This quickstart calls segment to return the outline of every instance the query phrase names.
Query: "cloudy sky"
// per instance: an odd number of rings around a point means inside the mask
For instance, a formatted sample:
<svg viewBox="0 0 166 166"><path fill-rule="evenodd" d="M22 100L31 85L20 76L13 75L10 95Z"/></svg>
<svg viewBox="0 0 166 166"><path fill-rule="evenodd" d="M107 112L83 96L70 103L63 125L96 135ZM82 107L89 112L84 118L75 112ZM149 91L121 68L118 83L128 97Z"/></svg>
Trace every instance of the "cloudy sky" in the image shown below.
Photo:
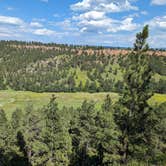
<svg viewBox="0 0 166 166"><path fill-rule="evenodd" d="M126 46L124 47L132 46L136 32L140 31L144 24L149 24L150 28L150 35L149 42L151 47L162 47L166 48L166 0L0 0L0 40L18 40L33 41L50 42L74 44L116 46Z"/></svg>

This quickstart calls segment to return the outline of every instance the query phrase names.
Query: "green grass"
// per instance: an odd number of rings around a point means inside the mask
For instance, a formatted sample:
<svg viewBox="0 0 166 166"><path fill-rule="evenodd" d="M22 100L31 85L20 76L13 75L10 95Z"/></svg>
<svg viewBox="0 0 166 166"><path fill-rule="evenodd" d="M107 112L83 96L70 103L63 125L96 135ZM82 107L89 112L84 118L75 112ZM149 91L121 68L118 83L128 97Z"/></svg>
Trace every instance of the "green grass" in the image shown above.
<svg viewBox="0 0 166 166"><path fill-rule="evenodd" d="M37 93L26 91L18 91L6 90L4 91L0 91L0 107L4 109L6 112L9 119L13 111L17 108L21 108L21 109L25 108L28 104L31 104L35 107L33 108L39 109L41 108L48 103L50 98L52 95L53 94L57 97L57 101L59 105L60 109L61 108L64 106L68 107L72 107L76 108L80 106L83 101L86 100L90 101L92 100L96 103L96 107L99 108L101 105L107 93L82 93L84 92L76 93ZM163 102L166 102L166 94L155 94L149 101L149 102L151 105L155 104L159 104ZM119 96L117 93L109 93L113 101L114 102L118 100Z"/></svg>
<svg viewBox="0 0 166 166"><path fill-rule="evenodd" d="M165 80L166 80L166 76L155 73L153 77L157 83L158 82L159 82L160 79Z"/></svg>
<svg viewBox="0 0 166 166"><path fill-rule="evenodd" d="M149 104L151 105L155 105L162 104L160 103L166 102L166 94L156 94L149 100Z"/></svg>
<svg viewBox="0 0 166 166"><path fill-rule="evenodd" d="M80 83L81 81L82 83L82 85L85 86L85 84L88 79L87 72L85 71L81 71L78 67L76 70L76 77L77 75L76 83L77 87Z"/></svg>
<svg viewBox="0 0 166 166"><path fill-rule="evenodd" d="M106 93L92 93L94 94L86 93L42 93L38 93L26 91L18 91L6 90L4 91L0 91L0 107L4 109L7 113L7 116L10 117L13 111L17 109L15 108L21 108L21 109L25 108L28 104L32 104L36 109L41 108L49 102L49 100L53 94L55 95L60 108L64 107L62 106L71 107L75 107L75 108L79 107L84 100L89 100L87 101L93 100L96 104L98 108L101 104L106 95ZM118 100L118 94L114 93L110 93L110 95L112 98L112 99L114 102Z"/></svg>

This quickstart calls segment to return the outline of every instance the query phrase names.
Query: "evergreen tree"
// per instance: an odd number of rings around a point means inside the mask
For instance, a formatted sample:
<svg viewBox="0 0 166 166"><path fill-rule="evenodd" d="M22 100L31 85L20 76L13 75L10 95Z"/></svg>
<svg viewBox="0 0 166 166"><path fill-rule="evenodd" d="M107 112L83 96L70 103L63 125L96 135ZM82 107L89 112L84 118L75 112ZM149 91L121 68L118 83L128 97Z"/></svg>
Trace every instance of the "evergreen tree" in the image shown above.
<svg viewBox="0 0 166 166"><path fill-rule="evenodd" d="M70 75L72 76L69 76L68 81L68 87L70 92L72 92L74 89L75 85L75 81L74 76Z"/></svg>
<svg viewBox="0 0 166 166"><path fill-rule="evenodd" d="M142 31L142 32L137 33L136 36L136 42L134 44L134 51L139 52L143 52L148 50L149 48L148 43L147 45L146 40L149 36L149 27L148 25L144 26L143 30Z"/></svg>
<svg viewBox="0 0 166 166"><path fill-rule="evenodd" d="M0 164L4 165L8 165L10 166L12 164L12 160L18 156L19 154L19 149L16 143L16 140L13 134L13 131L8 120L7 119L4 111L2 110L0 110Z"/></svg>
<svg viewBox="0 0 166 166"><path fill-rule="evenodd" d="M10 142L10 145L9 145L11 149L13 154L13 158L11 159L11 163L13 166L16 165L20 164L25 165L23 164L27 162L22 158L23 154L20 150L17 138L19 131L21 131L23 123L22 124L23 120L22 122L23 117L22 110L18 109L16 109L13 113L10 121L9 128L9 132L8 136L10 141L7 142Z"/></svg>
<svg viewBox="0 0 166 166"><path fill-rule="evenodd" d="M16 109L13 113L11 119L11 126L14 131L14 132L16 136L19 129L20 131L22 126L23 120L23 114L21 109Z"/></svg>
<svg viewBox="0 0 166 166"><path fill-rule="evenodd" d="M166 163L166 102L163 103L156 107L154 109L156 117L157 124L155 128L156 138L155 143L156 141L155 145L155 148L153 150L154 153L152 155L152 162L153 160L156 165L158 164L163 165Z"/></svg>
<svg viewBox="0 0 166 166"><path fill-rule="evenodd" d="M72 149L71 140L68 130L67 125L66 127L65 121L63 121L62 117L60 117L58 110L58 106L54 96L52 96L52 97L49 104L48 105L45 109L44 113L45 113L46 122L44 138L44 141L48 148L47 163L46 165L51 166L49 165L58 166L68 166L70 163L70 157Z"/></svg>
<svg viewBox="0 0 166 166"><path fill-rule="evenodd" d="M3 76L4 75L0 73L0 90L4 90L5 88L4 80Z"/></svg>
<svg viewBox="0 0 166 166"><path fill-rule="evenodd" d="M119 133L116 125L113 118L113 107L110 96L108 94L102 106L102 108L98 113L96 117L96 124L97 128L96 139L96 144L98 152L98 165L103 166L115 165L119 162L120 158L119 154L118 153L119 144L118 139Z"/></svg>
<svg viewBox="0 0 166 166"><path fill-rule="evenodd" d="M153 134L152 130L154 126L153 116L153 112L146 101L152 96L152 94L149 88L149 85L152 74L151 69L149 63L149 56L144 53L148 49L148 44L146 44L146 40L148 36L148 26L144 26L143 31L136 35L137 36L134 50L137 51L130 54L129 59L129 63L124 78L125 84L125 88L122 96L119 101L118 105L115 112L115 121L122 133L120 138L122 145L121 154L122 152L122 159L123 163L127 163L130 158L134 159L135 158L139 160L146 160L151 156L149 151L152 144L153 139Z"/></svg>
<svg viewBox="0 0 166 166"><path fill-rule="evenodd" d="M23 126L22 130L18 132L17 136L18 140L18 144L20 148L20 149L24 155L24 158L27 158L30 165L35 166L42 165L42 164L45 160L47 152L47 148L43 141L42 132L42 124L43 122L40 115L36 113L36 112L30 104L26 109L23 121Z"/></svg>
<svg viewBox="0 0 166 166"><path fill-rule="evenodd" d="M0 165L7 165L8 163L8 155L7 157L8 153L8 124L7 119L5 113L1 108L0 111Z"/></svg>
<svg viewBox="0 0 166 166"><path fill-rule="evenodd" d="M82 91L83 89L83 85L81 80L78 86L78 91Z"/></svg>
<svg viewBox="0 0 166 166"><path fill-rule="evenodd" d="M95 118L96 115L95 110L94 103L89 103L86 101L84 101L79 111L80 113L78 121L78 125L77 128L75 128L76 135L75 139L78 145L77 148L76 152L77 154L77 159L75 164L73 165L84 166L89 166L96 165L96 163L95 161L97 157L97 150L95 146L95 138L96 140L95 133L96 133Z"/></svg>

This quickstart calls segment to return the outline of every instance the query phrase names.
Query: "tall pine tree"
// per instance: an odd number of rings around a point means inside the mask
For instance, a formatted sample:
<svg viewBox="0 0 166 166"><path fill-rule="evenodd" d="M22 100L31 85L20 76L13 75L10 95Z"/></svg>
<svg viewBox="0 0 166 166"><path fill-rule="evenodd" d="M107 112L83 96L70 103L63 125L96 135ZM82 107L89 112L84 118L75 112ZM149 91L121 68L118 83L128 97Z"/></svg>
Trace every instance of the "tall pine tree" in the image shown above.
<svg viewBox="0 0 166 166"><path fill-rule="evenodd" d="M7 165L8 163L8 123L5 112L3 111L5 110L0 109L0 165Z"/></svg>
<svg viewBox="0 0 166 166"><path fill-rule="evenodd" d="M109 95L107 95L105 100L102 106L102 108L98 113L96 117L96 124L97 128L96 137L96 145L98 153L98 165L102 166L111 165L115 165L119 162L120 158L119 154L118 153L119 142L118 139L119 133L116 125L113 118L113 107L111 99Z"/></svg>
<svg viewBox="0 0 166 166"><path fill-rule="evenodd" d="M56 99L53 95L52 97L49 104L48 105L45 109L44 114L45 112L45 118L46 124L45 128L44 141L48 148L48 152L46 165L51 166L68 166L70 163L70 156L72 151L71 138L68 131L68 126L67 128L65 121L64 122L63 117L60 116L58 106L56 100Z"/></svg>
<svg viewBox="0 0 166 166"><path fill-rule="evenodd" d="M128 64L124 78L125 86L123 93L115 112L115 120L120 129L122 134L120 138L122 146L121 152L122 156L122 162L127 163L130 158L138 160L145 160L149 159L150 155L149 149L152 144L153 134L152 130L154 126L153 116L153 111L149 106L147 101L152 95L149 86L152 74L151 69L149 64L149 60L150 56L147 55L146 52L148 49L148 44L145 42L149 34L148 26L145 26L142 31L136 35L136 41L134 45L134 51L129 55Z"/></svg>
<svg viewBox="0 0 166 166"><path fill-rule="evenodd" d="M79 111L78 126L73 130L75 130L75 134L74 138L73 138L77 145L76 151L77 155L75 157L77 158L75 164L73 165L80 166L87 166L96 165L97 151L97 149L95 145L96 135L95 137L96 132L95 119L96 114L94 102L90 103L86 101L85 100L82 104L81 108L77 111Z"/></svg>

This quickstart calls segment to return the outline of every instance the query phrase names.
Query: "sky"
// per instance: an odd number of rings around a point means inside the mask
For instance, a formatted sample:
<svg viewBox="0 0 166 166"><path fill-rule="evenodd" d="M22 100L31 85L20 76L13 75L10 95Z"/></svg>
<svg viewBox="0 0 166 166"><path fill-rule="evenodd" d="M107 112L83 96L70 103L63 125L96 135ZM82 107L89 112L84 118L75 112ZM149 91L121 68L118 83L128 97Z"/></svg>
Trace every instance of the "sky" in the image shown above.
<svg viewBox="0 0 166 166"><path fill-rule="evenodd" d="M100 45L105 46L128 47L132 47L135 39L135 34L140 31L144 25L149 24L150 36L148 41L151 47L158 48L166 48L166 0L0 0L0 40L10 40L33 41L38 41L47 43L51 42L60 43L82 45Z"/></svg>

